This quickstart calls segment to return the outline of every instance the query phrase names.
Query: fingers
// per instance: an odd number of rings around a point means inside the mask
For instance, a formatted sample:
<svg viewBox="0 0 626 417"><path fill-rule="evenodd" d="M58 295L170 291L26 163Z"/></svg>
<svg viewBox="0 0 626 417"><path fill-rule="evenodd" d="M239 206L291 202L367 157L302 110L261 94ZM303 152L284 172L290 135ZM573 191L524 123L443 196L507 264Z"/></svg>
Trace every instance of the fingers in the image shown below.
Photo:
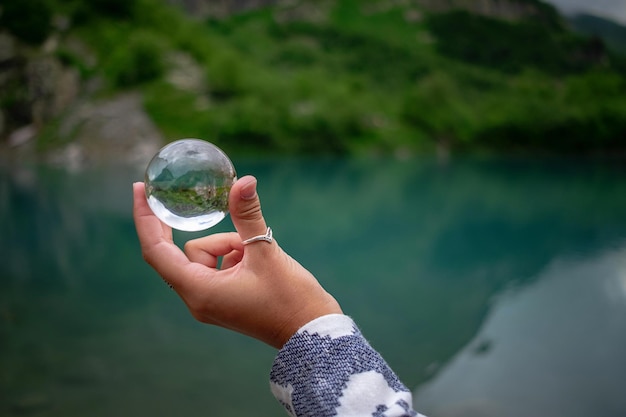
<svg viewBox="0 0 626 417"><path fill-rule="evenodd" d="M160 275L176 289L183 288L186 275L194 273L192 265L183 252L172 242L172 229L163 224L152 212L147 203L143 183L133 183L133 213L136 229L141 246L143 257Z"/></svg>
<svg viewBox="0 0 626 417"><path fill-rule="evenodd" d="M184 250L190 261L200 263L211 268L218 268L218 257L229 255L234 252L240 252L239 259L243 253L243 246L240 238L238 234L234 233L223 233L211 235L201 238L188 241L185 245ZM222 268L226 267L223 261ZM233 259L233 256L228 257ZM234 257L237 258L236 254Z"/></svg>
<svg viewBox="0 0 626 417"><path fill-rule="evenodd" d="M236 265L242 261L244 252L243 251L234 251L226 255L222 258L221 268L219 269L224 270L225 270L230 268Z"/></svg>
<svg viewBox="0 0 626 417"><path fill-rule="evenodd" d="M154 242L156 240L165 239L171 241L172 239L172 233L171 228L161 222L153 213L148 204L145 193L144 183L138 182L133 184L133 214L136 227L140 228L144 233L142 243Z"/></svg>
<svg viewBox="0 0 626 417"><path fill-rule="evenodd" d="M252 176L244 176L235 183L230 191L229 200L229 208L231 217L234 225L242 240L245 240L252 237L265 234L267 227L262 214L260 202L256 190L257 180Z"/></svg>

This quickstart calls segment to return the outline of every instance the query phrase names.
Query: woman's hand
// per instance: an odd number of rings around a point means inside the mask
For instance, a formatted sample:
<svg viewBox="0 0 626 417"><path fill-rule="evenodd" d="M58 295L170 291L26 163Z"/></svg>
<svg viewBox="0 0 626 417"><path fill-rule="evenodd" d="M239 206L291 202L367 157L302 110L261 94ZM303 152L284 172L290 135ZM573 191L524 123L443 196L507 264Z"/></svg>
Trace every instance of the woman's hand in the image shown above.
<svg viewBox="0 0 626 417"><path fill-rule="evenodd" d="M258 339L279 349L303 325L314 319L327 314L342 313L340 306L332 296L326 292L310 273L281 249L275 240L270 243L260 241L244 246L241 241L252 237L265 234L267 229L256 190L257 180L251 176L245 176L237 181L232 187L229 198L230 215L237 232L214 234L187 242L183 251L174 244L171 229L162 223L153 213L147 203L143 183L134 183L134 219L144 258L179 295L197 320L230 329ZM218 260L222 256L221 268L217 270Z"/></svg>

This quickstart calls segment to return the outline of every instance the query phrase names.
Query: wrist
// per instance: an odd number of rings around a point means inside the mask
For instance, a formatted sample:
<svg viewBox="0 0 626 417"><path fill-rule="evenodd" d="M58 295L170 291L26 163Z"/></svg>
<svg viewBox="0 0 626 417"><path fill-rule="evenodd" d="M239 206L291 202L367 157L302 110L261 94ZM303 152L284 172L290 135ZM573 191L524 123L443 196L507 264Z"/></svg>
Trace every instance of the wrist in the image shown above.
<svg viewBox="0 0 626 417"><path fill-rule="evenodd" d="M272 344L275 348L281 349L297 332L306 331L308 327L317 323L325 323L329 319L337 319L337 317L348 318L343 313L338 303L333 298L332 301L325 304L323 308L296 315L278 333L276 339L276 343Z"/></svg>

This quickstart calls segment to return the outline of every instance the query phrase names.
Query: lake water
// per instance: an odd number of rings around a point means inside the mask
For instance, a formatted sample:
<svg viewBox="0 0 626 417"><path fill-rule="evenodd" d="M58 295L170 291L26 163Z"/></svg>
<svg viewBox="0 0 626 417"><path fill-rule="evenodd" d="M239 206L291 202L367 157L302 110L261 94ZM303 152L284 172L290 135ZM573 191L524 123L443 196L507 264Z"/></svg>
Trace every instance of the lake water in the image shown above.
<svg viewBox="0 0 626 417"><path fill-rule="evenodd" d="M493 158L440 161L429 158L402 160L277 159L257 161L233 159L240 176L250 173L257 176L265 216L281 246L316 275L415 394L415 408L432 417L469 416L622 416L626 414L626 202L626 164L622 161ZM114 167L68 172L51 167L7 165L0 168L0 416L281 416L286 415L269 392L268 375L275 349L234 333L194 322L178 298L141 259L131 215L131 182L142 179L141 169ZM233 230L229 218L214 230ZM176 239L182 243L193 235L179 233Z"/></svg>

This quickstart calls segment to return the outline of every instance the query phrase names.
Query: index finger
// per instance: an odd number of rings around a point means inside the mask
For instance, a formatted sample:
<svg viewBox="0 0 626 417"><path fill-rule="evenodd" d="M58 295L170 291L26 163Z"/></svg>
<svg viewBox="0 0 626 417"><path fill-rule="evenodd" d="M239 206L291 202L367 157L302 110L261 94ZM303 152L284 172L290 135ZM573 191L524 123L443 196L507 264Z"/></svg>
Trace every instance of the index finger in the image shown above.
<svg viewBox="0 0 626 417"><path fill-rule="evenodd" d="M133 183L133 215L136 229L144 259L169 283L176 289L184 289L186 283L190 283L198 281L190 278L197 274L197 264L194 265L173 241L171 228L165 225L154 215L147 202L143 182Z"/></svg>

